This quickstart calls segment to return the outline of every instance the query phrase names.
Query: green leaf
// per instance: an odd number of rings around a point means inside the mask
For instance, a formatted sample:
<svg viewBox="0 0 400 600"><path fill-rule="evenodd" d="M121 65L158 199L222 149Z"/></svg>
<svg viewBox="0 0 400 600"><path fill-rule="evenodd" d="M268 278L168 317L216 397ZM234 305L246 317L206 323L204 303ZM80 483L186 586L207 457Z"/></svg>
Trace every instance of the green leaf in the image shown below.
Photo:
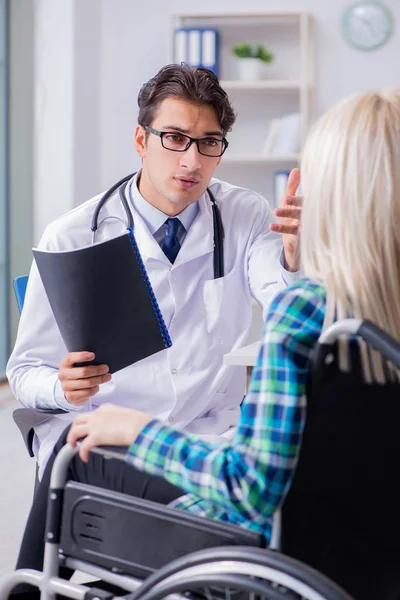
<svg viewBox="0 0 400 600"><path fill-rule="evenodd" d="M266 63L272 63L274 60L274 56L267 47L261 44L252 44L248 42L240 42L233 46L232 53L238 58L257 58Z"/></svg>

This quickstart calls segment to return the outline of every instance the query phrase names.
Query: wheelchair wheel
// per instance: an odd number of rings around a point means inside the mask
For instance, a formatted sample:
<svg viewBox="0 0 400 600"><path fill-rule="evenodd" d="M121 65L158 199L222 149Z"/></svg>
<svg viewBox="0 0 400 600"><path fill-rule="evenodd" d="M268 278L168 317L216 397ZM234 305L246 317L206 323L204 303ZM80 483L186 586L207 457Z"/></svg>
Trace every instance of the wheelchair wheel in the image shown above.
<svg viewBox="0 0 400 600"><path fill-rule="evenodd" d="M171 594L179 594L184 597L201 598L208 600L241 600L260 597L266 600L292 600L296 599L313 600L354 600L344 590L312 568L298 561L273 551L246 547L226 547L196 552L170 563L146 579L137 591L128 596L130 600L160 600Z"/></svg>

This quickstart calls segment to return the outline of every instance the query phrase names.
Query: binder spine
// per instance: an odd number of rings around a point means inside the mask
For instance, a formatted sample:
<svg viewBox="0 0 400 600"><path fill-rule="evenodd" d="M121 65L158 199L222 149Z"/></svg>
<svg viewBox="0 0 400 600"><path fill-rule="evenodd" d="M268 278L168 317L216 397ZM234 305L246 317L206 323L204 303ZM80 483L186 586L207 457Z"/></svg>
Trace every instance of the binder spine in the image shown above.
<svg viewBox="0 0 400 600"><path fill-rule="evenodd" d="M134 253L142 275L142 277L146 286L153 309L158 322L162 338L166 348L172 347L172 342L168 330L166 326L150 281L141 256L132 228L127 228L128 234L131 244Z"/></svg>

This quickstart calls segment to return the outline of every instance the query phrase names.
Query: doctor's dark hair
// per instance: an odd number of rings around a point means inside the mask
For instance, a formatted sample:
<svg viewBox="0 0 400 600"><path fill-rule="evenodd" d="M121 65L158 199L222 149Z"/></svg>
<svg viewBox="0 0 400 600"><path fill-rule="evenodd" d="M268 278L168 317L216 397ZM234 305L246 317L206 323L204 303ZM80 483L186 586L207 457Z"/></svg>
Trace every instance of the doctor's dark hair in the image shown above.
<svg viewBox="0 0 400 600"><path fill-rule="evenodd" d="M143 127L151 125L155 117L159 105L165 98L175 97L197 105L208 105L216 111L224 135L232 129L236 116L226 93L221 86L216 75L208 69L186 65L169 64L165 66L152 78L142 86L138 96L139 113L137 122Z"/></svg>

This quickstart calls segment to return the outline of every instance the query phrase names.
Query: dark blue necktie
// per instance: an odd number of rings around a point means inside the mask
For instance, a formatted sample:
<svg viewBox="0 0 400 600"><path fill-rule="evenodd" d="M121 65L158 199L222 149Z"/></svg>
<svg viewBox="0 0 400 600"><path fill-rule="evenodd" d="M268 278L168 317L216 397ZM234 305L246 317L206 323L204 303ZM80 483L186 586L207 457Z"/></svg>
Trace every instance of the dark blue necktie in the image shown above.
<svg viewBox="0 0 400 600"><path fill-rule="evenodd" d="M177 236L177 232L181 223L178 218L168 218L164 224L166 233L161 247L167 257L173 264L175 260L180 248L180 244Z"/></svg>

